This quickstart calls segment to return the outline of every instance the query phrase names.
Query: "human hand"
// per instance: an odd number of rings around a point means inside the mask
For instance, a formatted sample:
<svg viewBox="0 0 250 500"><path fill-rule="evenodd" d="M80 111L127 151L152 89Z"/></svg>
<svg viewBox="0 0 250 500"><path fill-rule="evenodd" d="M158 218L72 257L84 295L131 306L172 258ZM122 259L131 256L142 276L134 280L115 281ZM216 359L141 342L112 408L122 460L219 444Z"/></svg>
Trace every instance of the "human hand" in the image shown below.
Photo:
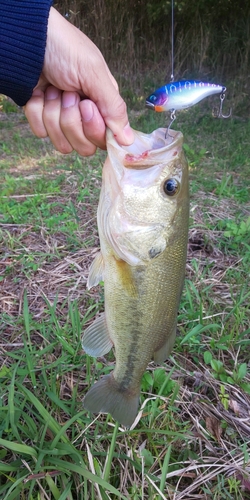
<svg viewBox="0 0 250 500"><path fill-rule="evenodd" d="M49 136L56 149L63 153L69 153L74 149L81 155L86 156L94 154L97 146L105 150L105 134L106 126L111 129L119 143L125 145L131 144L134 138L133 133L129 125L125 103L119 93L117 84L110 72L100 51L89 38L65 19L52 6L49 17L46 48L43 71L30 99L25 106L25 113L34 134L41 138Z"/></svg>

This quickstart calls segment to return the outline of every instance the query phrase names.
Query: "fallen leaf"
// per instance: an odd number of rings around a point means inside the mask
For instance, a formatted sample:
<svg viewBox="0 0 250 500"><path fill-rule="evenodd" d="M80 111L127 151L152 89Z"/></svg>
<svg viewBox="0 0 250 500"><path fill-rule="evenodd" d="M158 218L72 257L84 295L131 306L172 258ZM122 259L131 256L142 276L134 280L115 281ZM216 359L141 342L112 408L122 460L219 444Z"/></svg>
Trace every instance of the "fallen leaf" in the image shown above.
<svg viewBox="0 0 250 500"><path fill-rule="evenodd" d="M206 417L206 427L209 432L215 437L218 442L220 442L221 439L222 429L220 425L220 421L217 418L213 417Z"/></svg>
<svg viewBox="0 0 250 500"><path fill-rule="evenodd" d="M240 408L238 402L235 400L230 399L229 402L229 408L237 415L241 414L240 413Z"/></svg>

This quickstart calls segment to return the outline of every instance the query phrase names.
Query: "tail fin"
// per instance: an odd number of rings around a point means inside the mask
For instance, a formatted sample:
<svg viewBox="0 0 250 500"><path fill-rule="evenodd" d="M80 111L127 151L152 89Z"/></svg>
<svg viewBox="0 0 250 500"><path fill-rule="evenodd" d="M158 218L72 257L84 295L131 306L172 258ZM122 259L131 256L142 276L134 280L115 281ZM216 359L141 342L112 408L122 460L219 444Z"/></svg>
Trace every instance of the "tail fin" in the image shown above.
<svg viewBox="0 0 250 500"><path fill-rule="evenodd" d="M138 412L139 394L131 394L129 390L120 390L112 374L105 376L91 387L84 399L84 407L91 412L96 413L102 412L111 414L113 418L126 427L130 427L134 421Z"/></svg>

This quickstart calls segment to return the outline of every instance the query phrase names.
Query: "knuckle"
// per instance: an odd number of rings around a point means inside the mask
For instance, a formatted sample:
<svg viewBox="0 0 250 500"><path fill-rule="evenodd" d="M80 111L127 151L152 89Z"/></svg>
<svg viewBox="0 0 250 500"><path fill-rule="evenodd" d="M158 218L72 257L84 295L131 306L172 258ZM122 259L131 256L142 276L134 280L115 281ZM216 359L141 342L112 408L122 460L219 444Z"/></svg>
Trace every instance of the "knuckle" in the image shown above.
<svg viewBox="0 0 250 500"><path fill-rule="evenodd" d="M76 149L77 153L78 153L82 156L91 156L95 154L97 148L96 147L94 144L88 144L90 145L85 145L84 147Z"/></svg>
<svg viewBox="0 0 250 500"><path fill-rule="evenodd" d="M126 103L124 102L120 96L119 97L116 101L113 101L112 105L112 110L110 107L107 114L104 118L106 123L113 131L117 129L118 125L120 126L118 127L124 127L127 123L128 122L127 109Z"/></svg>
<svg viewBox="0 0 250 500"><path fill-rule="evenodd" d="M119 99L116 106L116 114L122 118L126 116L127 114L127 108L126 104L120 96L119 95Z"/></svg>
<svg viewBox="0 0 250 500"><path fill-rule="evenodd" d="M51 137L49 136L52 143L56 150L65 155L72 153L73 149L73 148L69 142L62 137L58 138Z"/></svg>
<svg viewBox="0 0 250 500"><path fill-rule="evenodd" d="M34 131L32 130L34 134L35 135L39 138L42 139L46 139L44 138L48 137L48 135L45 129L44 130L40 130Z"/></svg>
<svg viewBox="0 0 250 500"><path fill-rule="evenodd" d="M69 144L64 143L59 144L55 145L56 149L63 154L68 154L72 152L73 151L73 147L68 143Z"/></svg>

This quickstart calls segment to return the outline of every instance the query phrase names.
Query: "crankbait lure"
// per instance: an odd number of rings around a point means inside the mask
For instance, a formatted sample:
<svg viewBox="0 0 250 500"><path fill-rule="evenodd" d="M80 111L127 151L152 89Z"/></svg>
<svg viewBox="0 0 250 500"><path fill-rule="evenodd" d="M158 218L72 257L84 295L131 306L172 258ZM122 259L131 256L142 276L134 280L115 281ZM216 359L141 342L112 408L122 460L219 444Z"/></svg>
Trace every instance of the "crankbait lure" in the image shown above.
<svg viewBox="0 0 250 500"><path fill-rule="evenodd" d="M225 95L226 87L220 85L208 83L204 83L200 81L179 81L170 83L158 89L146 99L146 106L158 112L172 110L179 110L189 108L203 99L214 94L218 94Z"/></svg>
<svg viewBox="0 0 250 500"><path fill-rule="evenodd" d="M231 115L231 109L229 115L223 115L222 110L223 102L225 97L226 87L216 84L206 83L199 81L192 80L190 81L182 81L172 82L158 89L146 99L146 106L151 109L157 112L167 111L171 111L171 121L168 127L167 133L176 117L175 114L175 110L180 110L188 108L194 105L203 99L214 94L220 94L220 108L217 117L220 118L229 118Z"/></svg>

